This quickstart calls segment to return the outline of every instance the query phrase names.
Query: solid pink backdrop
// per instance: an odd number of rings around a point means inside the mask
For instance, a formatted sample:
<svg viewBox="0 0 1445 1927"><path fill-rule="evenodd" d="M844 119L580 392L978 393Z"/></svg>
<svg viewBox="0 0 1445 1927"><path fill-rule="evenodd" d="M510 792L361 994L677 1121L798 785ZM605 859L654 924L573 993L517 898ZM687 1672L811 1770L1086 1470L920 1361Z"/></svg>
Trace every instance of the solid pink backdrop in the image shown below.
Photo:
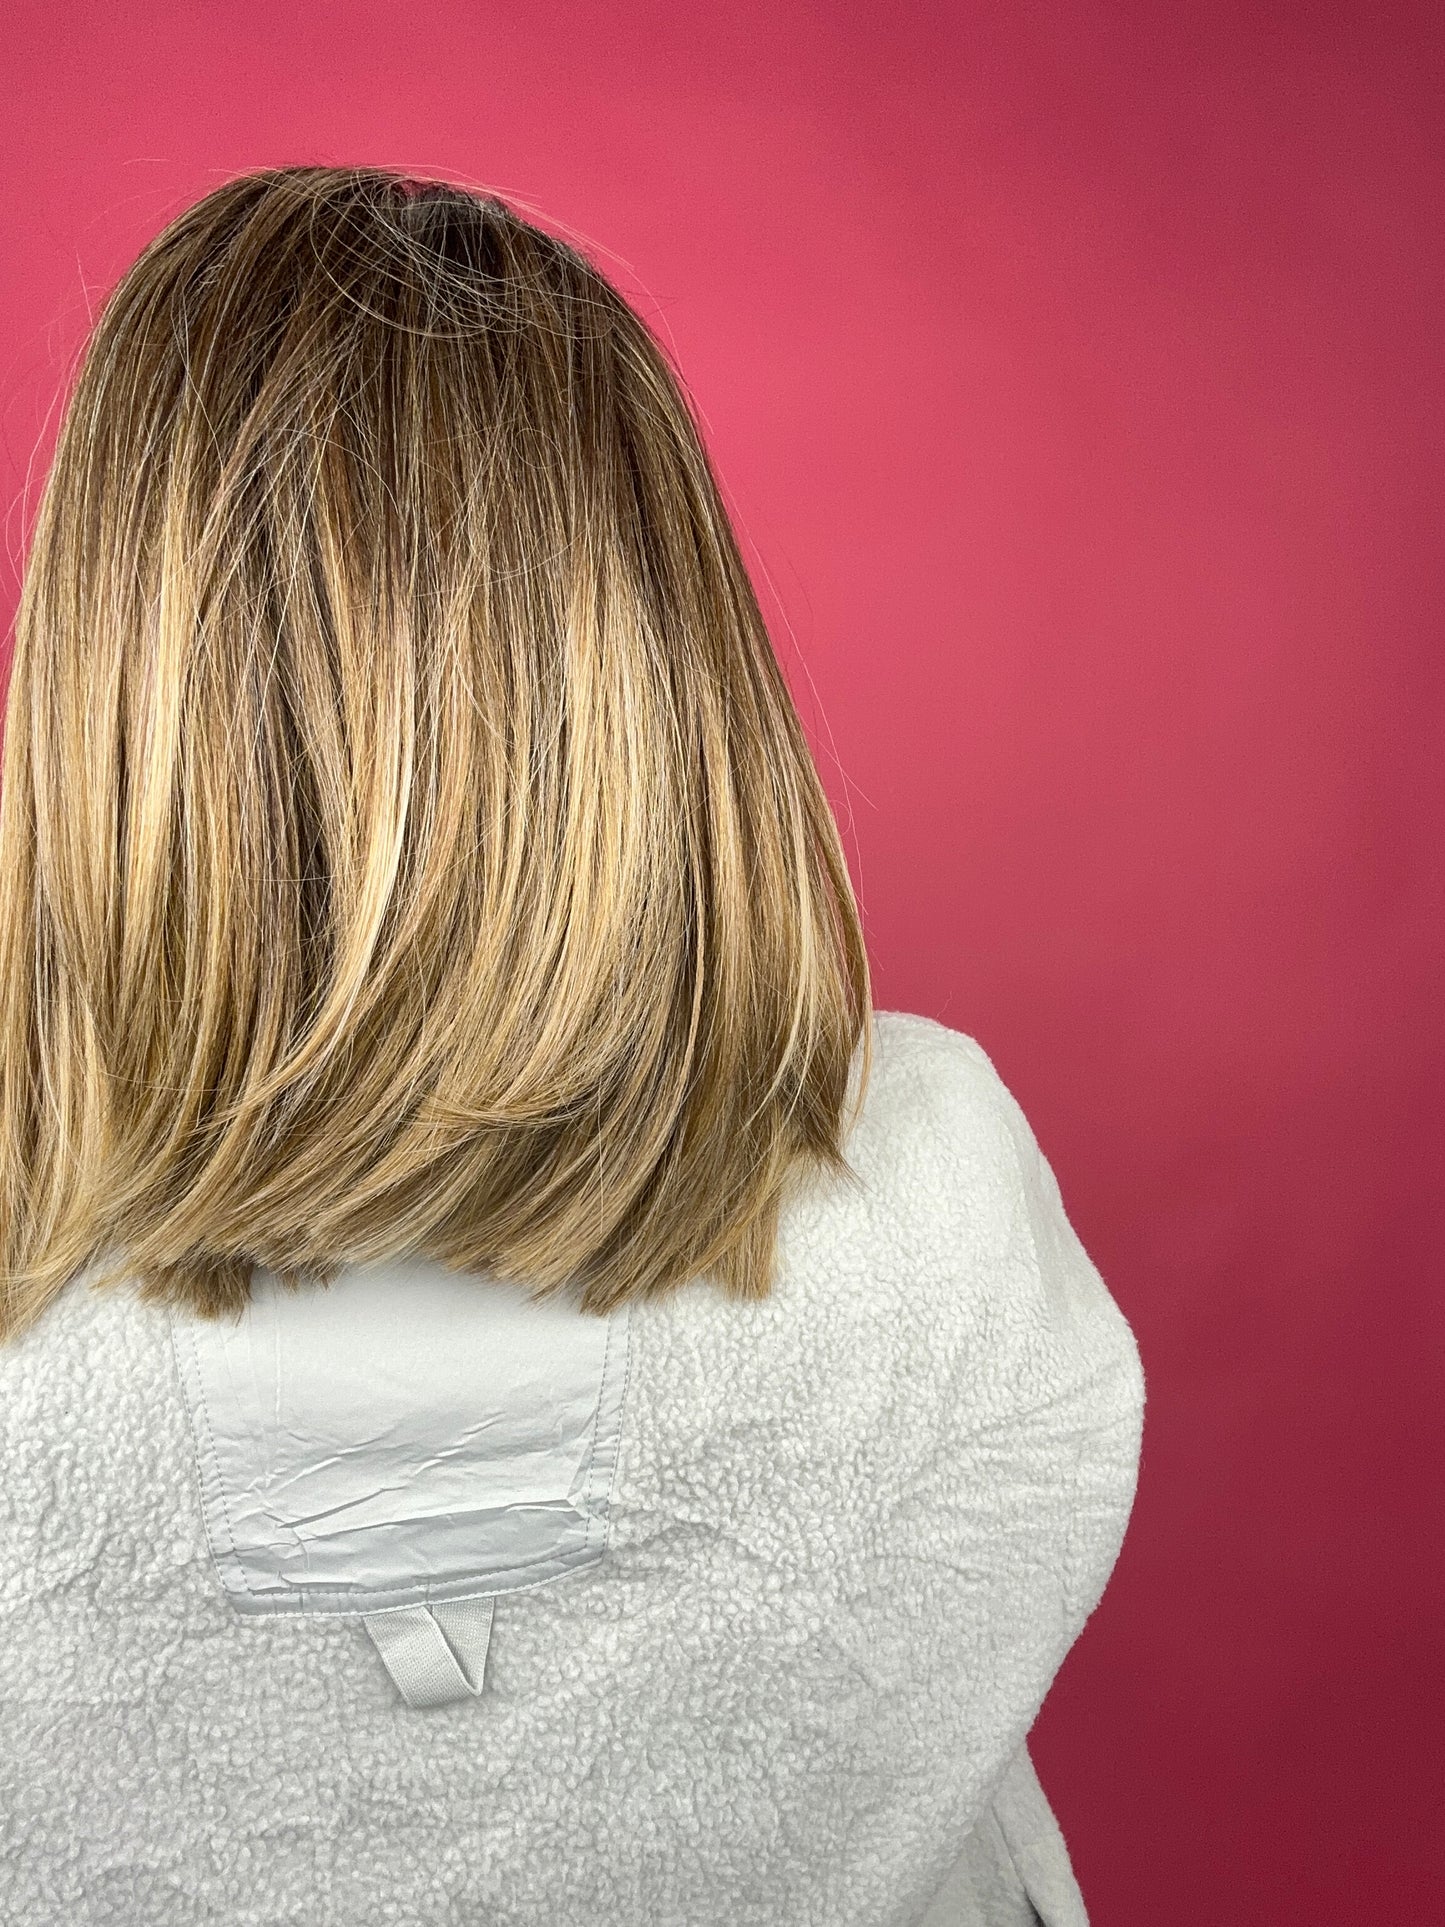
<svg viewBox="0 0 1445 1927"><path fill-rule="evenodd" d="M1099 1927L1314 1927L1440 1917L1441 1181L1442 292L1444 30L1435 7L1120 4L729 6L372 4L26 5L8 10L0 437L12 593L27 470L48 448L46 414L92 307L164 219L235 171L294 161L399 165L488 185L579 235L670 341L692 389L847 836L884 1005L932 1013L981 1040L1032 1118L1080 1233L1138 1334L1150 1386L1140 1496L1114 1581L1034 1729L1034 1751Z"/></svg>

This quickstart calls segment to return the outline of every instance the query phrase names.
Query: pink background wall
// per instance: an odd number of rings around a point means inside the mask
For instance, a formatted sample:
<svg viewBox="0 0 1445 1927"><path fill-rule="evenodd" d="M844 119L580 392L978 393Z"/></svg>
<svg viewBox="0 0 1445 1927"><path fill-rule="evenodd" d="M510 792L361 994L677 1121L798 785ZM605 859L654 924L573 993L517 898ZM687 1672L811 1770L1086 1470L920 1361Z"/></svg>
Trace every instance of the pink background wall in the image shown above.
<svg viewBox="0 0 1445 1927"><path fill-rule="evenodd" d="M8 10L0 442L12 598L24 475L87 309L167 216L236 170L287 161L374 162L459 175L528 203L588 239L670 339L697 397L850 841L884 1006L920 1009L980 1038L1033 1119L1080 1232L1138 1333L1151 1386L1140 1498L1115 1581L1040 1717L1034 1750L1099 1927L1290 1927L1439 1917L1441 1604L1442 719L1442 64L1445 36L1434 7L1126 4L621 5L26 5Z"/></svg>

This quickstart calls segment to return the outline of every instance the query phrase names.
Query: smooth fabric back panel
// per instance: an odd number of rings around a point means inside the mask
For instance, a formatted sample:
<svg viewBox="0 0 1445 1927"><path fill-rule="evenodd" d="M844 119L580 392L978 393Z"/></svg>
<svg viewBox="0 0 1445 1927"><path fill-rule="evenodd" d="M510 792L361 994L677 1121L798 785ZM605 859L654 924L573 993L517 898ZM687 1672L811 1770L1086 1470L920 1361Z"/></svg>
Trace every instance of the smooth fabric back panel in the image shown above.
<svg viewBox="0 0 1445 1927"><path fill-rule="evenodd" d="M228 1600L242 1614L361 1613L536 1586L603 1557L629 1353L627 1306L604 1318L580 1312L570 1297L533 1303L522 1288L454 1273L426 1259L408 1259L348 1269L329 1287L292 1293L267 1271L257 1271L251 1303L236 1324L173 1314L170 1333L189 1411L210 1548Z"/></svg>

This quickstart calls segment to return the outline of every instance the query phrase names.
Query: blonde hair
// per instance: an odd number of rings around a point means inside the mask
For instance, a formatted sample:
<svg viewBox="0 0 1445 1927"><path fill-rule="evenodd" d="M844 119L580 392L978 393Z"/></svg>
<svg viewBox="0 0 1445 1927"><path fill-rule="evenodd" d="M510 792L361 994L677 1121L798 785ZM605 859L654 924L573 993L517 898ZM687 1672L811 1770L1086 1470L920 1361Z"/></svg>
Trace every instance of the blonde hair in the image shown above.
<svg viewBox="0 0 1445 1927"><path fill-rule="evenodd" d="M771 1290L780 1200L798 1171L849 1168L842 1148L871 1063L870 987L863 938L838 835L681 386L653 335L591 262L496 199L371 168L293 167L244 175L192 205L147 247L110 297L89 344L41 502L18 615L0 810L0 1340L20 1333L82 1268L207 1317L241 1313L257 1264L293 1286L408 1250L522 1282L540 1297L574 1284L597 1314L709 1272L739 1299Z"/></svg>

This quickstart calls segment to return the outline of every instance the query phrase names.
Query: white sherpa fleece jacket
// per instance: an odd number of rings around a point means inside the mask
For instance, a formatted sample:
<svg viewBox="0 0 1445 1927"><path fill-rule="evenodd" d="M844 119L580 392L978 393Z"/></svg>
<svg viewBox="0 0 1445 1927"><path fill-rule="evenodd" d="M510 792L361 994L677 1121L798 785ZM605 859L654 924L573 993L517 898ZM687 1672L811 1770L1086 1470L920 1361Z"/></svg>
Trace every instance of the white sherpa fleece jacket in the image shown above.
<svg viewBox="0 0 1445 1927"><path fill-rule="evenodd" d="M1082 1927L1086 1911L1024 1742L1043 1698L1115 1566L1135 1491L1145 1399L1131 1330L1069 1224L1052 1171L1019 1107L976 1041L919 1016L882 1013L867 1103L846 1149L859 1181L820 1177L785 1208L773 1296L739 1305L706 1280L603 1320L416 1261L359 1270L308 1294L258 1288L238 1325L195 1320L77 1280L26 1335L0 1352L0 1919L14 1927L979 1927Z"/></svg>

